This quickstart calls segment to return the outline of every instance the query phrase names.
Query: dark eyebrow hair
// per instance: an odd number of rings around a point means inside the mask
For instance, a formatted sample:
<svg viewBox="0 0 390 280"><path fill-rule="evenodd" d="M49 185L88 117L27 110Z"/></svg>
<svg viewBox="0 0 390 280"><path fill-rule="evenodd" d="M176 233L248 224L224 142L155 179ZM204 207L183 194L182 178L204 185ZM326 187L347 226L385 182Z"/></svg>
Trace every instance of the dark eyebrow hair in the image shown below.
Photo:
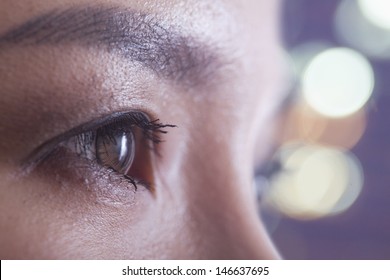
<svg viewBox="0 0 390 280"><path fill-rule="evenodd" d="M150 69L159 76L191 85L201 83L212 75L221 64L213 48L191 37L182 35L168 27L163 27L156 18L156 16L135 11L126 8L97 6L86 6L82 7L74 7L63 10L53 10L30 20L14 28L0 36L0 50L5 47L14 44L25 46L78 44L85 47L94 47L118 54L127 59L138 62L142 65Z"/></svg>

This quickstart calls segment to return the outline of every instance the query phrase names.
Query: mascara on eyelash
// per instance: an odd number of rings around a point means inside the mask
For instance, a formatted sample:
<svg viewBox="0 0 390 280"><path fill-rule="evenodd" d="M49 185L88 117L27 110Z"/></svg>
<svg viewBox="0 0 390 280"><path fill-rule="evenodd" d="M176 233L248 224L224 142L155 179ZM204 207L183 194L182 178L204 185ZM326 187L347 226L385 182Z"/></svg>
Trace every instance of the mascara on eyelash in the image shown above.
<svg viewBox="0 0 390 280"><path fill-rule="evenodd" d="M128 127L130 131L132 126L136 126L142 129L144 137L155 144L158 144L162 142L161 136L157 134L165 134L169 132L163 128L171 128L178 127L175 125L161 123L159 119L157 119L150 121L146 114L138 111L128 111L126 112L117 112L102 118L96 121L92 121L72 129L43 143L32 152L22 164L22 173L27 174L31 172L36 166L52 154L60 144L72 138L89 133L94 133L99 129L105 129L109 125L114 126L120 124L124 127ZM128 126L124 126L126 122Z"/></svg>

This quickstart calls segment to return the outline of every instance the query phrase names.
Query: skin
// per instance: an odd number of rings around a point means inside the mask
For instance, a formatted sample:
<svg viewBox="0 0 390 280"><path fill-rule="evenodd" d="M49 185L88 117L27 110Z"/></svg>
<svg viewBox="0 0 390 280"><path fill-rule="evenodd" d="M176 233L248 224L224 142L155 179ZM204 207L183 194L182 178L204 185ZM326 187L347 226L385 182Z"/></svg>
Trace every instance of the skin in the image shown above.
<svg viewBox="0 0 390 280"><path fill-rule="evenodd" d="M118 7L153 15L156 21L170 31L193 38L209 51L218 63L203 68L194 75L180 79L152 71L142 63L129 61L117 54L98 47L72 43L22 46L10 42L0 43L0 259L271 259L279 257L259 218L252 182L255 165L263 163L271 147L271 135L275 125L275 112L282 98L281 88L283 76L278 29L278 2L265 0L203 1L109 1L71 0L51 1L5 0L0 2L0 36L29 20L55 9L66 9L70 7L105 5ZM135 161L153 183L153 190L140 185L137 189L102 167L75 156L52 156L27 171L23 167L25 160L37 147L75 127L113 113L133 110L145 112L151 119L178 126L162 137L165 141L157 146L160 157L144 149Z"/></svg>

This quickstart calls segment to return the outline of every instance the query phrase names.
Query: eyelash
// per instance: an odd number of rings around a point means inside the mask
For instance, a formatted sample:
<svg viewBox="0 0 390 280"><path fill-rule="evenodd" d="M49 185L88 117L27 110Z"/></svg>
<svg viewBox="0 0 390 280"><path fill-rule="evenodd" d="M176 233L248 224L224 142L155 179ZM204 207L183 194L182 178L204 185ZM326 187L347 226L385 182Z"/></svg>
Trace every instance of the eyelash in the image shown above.
<svg viewBox="0 0 390 280"><path fill-rule="evenodd" d="M142 135L143 144L147 144L147 149L153 151L158 157L159 155L156 145L162 142L162 134L168 133L167 128L177 127L174 125L161 123L159 119L150 121L146 114L137 111L131 112L119 112L103 118L97 122L83 125L73 129L68 132L45 143L36 150L29 161L29 166L36 166L60 147L64 147L69 149L76 154L93 162L121 176L133 185L137 191L137 184L142 183L146 188L151 189L150 183L145 180L131 177L126 174L122 174L113 168L98 163L96 143L98 134L111 141L115 141L115 133L131 133L135 136L135 130L139 128ZM136 140L134 140L134 145L139 145ZM129 171L130 169L134 162L130 164Z"/></svg>
<svg viewBox="0 0 390 280"><path fill-rule="evenodd" d="M92 130L82 132L75 136L77 140L75 144L81 148L81 152L86 152L89 145L93 145L96 137L97 131L100 130L104 135L108 135L112 134L117 131L130 132L134 132L130 127L135 126L143 130L143 137L154 144L158 144L162 142L161 134L165 134L169 131L164 130L164 128L171 127L177 127L173 125L159 123L159 119L154 120L150 122L142 113L136 112L132 112L126 114L121 117L112 118L112 122L109 122L97 127ZM153 146L149 146L150 150L155 148ZM157 154L157 149L153 151ZM90 137L84 137L88 135Z"/></svg>

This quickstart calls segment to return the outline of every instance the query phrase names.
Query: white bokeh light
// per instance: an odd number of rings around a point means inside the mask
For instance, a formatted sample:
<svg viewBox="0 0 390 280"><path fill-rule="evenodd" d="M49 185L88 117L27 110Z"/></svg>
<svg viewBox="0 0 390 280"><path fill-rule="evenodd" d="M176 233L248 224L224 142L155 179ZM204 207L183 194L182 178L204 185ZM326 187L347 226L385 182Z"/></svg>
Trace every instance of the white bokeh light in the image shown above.
<svg viewBox="0 0 390 280"><path fill-rule="evenodd" d="M321 41L311 41L313 42L308 42L304 44L299 45L290 50L289 52L291 60L294 73L298 78L303 73L305 69L307 64L319 53L324 51L332 47L329 43Z"/></svg>
<svg viewBox="0 0 390 280"><path fill-rule="evenodd" d="M316 111L328 117L344 117L354 113L362 108L366 103L372 94L374 83L374 74L371 66L367 59L359 53L353 50L346 48L332 48L320 53L309 62L301 78L302 92L307 103Z"/></svg>
<svg viewBox="0 0 390 280"><path fill-rule="evenodd" d="M342 0L340 3L335 14L334 21L334 27L339 41L358 50L368 56L377 59L390 59L390 29L385 29L378 26L366 18L363 14L356 0Z"/></svg>
<svg viewBox="0 0 390 280"><path fill-rule="evenodd" d="M361 11L364 16L370 21L374 24L381 28L390 29L390 1L388 0L358 0L358 4Z"/></svg>

